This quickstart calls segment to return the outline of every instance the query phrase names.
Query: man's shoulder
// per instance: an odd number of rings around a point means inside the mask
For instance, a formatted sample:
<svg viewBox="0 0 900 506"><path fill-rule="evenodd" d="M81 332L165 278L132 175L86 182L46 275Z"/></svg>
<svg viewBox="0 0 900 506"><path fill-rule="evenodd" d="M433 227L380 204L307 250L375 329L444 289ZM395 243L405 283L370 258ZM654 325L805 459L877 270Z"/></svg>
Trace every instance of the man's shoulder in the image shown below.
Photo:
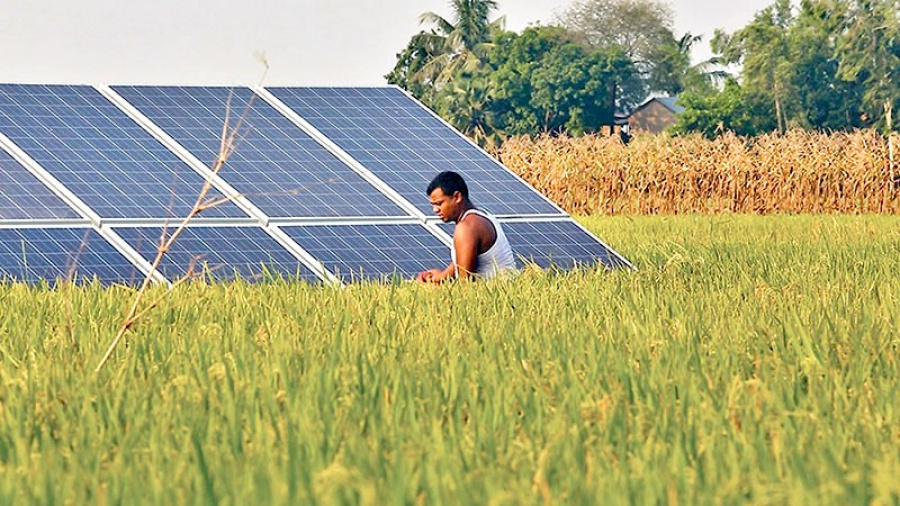
<svg viewBox="0 0 900 506"><path fill-rule="evenodd" d="M456 223L454 230L454 237L470 236L477 232L477 226L470 218L466 218L468 219Z"/></svg>
<svg viewBox="0 0 900 506"><path fill-rule="evenodd" d="M492 221L487 215L479 212L480 213L471 213L461 222L457 223L456 228L457 231L461 230L473 233L479 233L483 231L487 231L492 230L493 226Z"/></svg>

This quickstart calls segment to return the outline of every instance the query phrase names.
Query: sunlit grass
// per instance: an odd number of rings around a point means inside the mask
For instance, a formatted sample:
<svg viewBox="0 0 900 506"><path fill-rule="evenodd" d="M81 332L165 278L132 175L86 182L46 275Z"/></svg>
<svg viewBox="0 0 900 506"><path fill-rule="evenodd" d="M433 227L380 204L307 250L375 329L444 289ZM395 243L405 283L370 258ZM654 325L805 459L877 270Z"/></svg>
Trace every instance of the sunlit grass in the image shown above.
<svg viewBox="0 0 900 506"><path fill-rule="evenodd" d="M900 219L893 217L805 216L585 218L583 222L637 265L639 272L526 273L508 282L436 287L409 284L353 286L340 290L286 282L182 286L146 319L137 324L99 376L91 371L117 330L134 292L125 288L0 286L0 502L143 503L298 503L316 501L344 503L521 503L736 502L859 503L900 501Z"/></svg>

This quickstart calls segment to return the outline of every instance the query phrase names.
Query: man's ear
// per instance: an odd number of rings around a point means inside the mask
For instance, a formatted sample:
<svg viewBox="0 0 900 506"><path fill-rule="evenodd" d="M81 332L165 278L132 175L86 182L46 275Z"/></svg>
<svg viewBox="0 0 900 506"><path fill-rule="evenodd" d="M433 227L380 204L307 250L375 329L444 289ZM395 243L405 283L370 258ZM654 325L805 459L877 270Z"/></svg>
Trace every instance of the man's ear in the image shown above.
<svg viewBox="0 0 900 506"><path fill-rule="evenodd" d="M459 203L463 202L462 201L462 195L460 191L455 191L452 197L454 199L453 200Z"/></svg>

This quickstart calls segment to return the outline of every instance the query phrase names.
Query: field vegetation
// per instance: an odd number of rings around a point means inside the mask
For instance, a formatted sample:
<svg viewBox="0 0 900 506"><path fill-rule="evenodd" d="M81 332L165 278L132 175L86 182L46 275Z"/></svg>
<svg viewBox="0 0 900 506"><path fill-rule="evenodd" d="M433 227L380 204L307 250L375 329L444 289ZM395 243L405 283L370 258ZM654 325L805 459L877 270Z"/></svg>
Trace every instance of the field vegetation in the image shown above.
<svg viewBox="0 0 900 506"><path fill-rule="evenodd" d="M900 213L900 154L895 153L892 160L888 138L872 130L825 134L795 130L783 135L774 134L748 138L728 134L709 140L698 135L682 137L641 136L625 147L617 137L596 136L516 137L504 143L497 154L508 167L522 176L540 191L573 213L584 214L783 213ZM900 134L893 134L894 150L900 145Z"/></svg>
<svg viewBox="0 0 900 506"><path fill-rule="evenodd" d="M900 220L892 216L677 216L588 218L583 222L637 264L639 272L580 271L567 274L529 270L509 282L428 287L405 283L352 286L344 290L287 282L182 285L154 312L137 323L99 375L92 370L120 325L134 291L129 288L0 286L0 503L419 503L845 503L896 504L900 499L900 313Z"/></svg>

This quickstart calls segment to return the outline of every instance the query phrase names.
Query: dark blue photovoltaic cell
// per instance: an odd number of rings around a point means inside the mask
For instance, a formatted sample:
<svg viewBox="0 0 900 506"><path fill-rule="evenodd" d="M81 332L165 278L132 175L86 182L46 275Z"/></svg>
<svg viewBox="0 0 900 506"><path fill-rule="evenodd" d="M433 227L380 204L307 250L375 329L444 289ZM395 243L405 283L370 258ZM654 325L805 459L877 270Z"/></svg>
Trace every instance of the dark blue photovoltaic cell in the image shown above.
<svg viewBox="0 0 900 506"><path fill-rule="evenodd" d="M545 269L552 265L565 269L573 269L576 265L590 266L600 263L609 268L620 268L628 265L612 251L571 220L547 222L503 222L501 225L520 266L526 262L535 264ZM443 223L438 226L452 237L455 225L451 223Z"/></svg>
<svg viewBox="0 0 900 506"><path fill-rule="evenodd" d="M159 270L170 282L189 274L200 276L205 279L226 280L237 277L250 281L262 281L279 277L304 279L308 281L318 281L316 275L302 265L296 257L283 247L262 228L251 226L236 227L189 227L178 237L160 265ZM120 236L149 262L154 262L164 229L155 227L114 228ZM171 228L166 233L172 233Z"/></svg>
<svg viewBox="0 0 900 506"><path fill-rule="evenodd" d="M460 173L466 180L472 200L480 207L496 215L563 214L561 210L549 202L490 157L486 155L420 105L395 88L269 88L270 92L422 211L430 215L431 209L424 191L431 179L441 171L452 170Z"/></svg>
<svg viewBox="0 0 900 506"><path fill-rule="evenodd" d="M0 148L0 219L53 219L80 218L79 214L54 193L9 154L4 150Z"/></svg>
<svg viewBox="0 0 900 506"><path fill-rule="evenodd" d="M31 283L42 281L71 280L78 282L87 282L95 278L105 285L116 283L135 284L143 280L144 274L119 252L104 238L92 228L14 228L0 229L0 278Z"/></svg>
<svg viewBox="0 0 900 506"><path fill-rule="evenodd" d="M367 182L363 178L274 108L247 88L118 86L113 89L203 162L214 160L218 153L222 128L230 109L230 124L234 127L240 120L241 136L236 149L220 172L220 176L270 217L355 217L408 216L405 212Z"/></svg>
<svg viewBox="0 0 900 506"><path fill-rule="evenodd" d="M181 161L177 157L93 88L86 86L22 85L0 84L0 131L8 137L103 218L163 218L186 215L194 204L204 182L203 177ZM203 216L246 217L244 213L231 202L203 212ZM218 197L219 193L211 192L208 197Z"/></svg>
<svg viewBox="0 0 900 506"><path fill-rule="evenodd" d="M571 269L577 265L590 266L600 263L609 268L618 268L628 266L616 254L572 221L560 221L558 222L525 222L503 223L502 227L517 257L545 268L552 264L564 269Z"/></svg>
<svg viewBox="0 0 900 506"><path fill-rule="evenodd" d="M451 261L449 248L423 227L417 224L405 225L380 225L369 225L286 226L280 228L308 252L324 264L325 269L348 281L355 279L384 279L395 275L410 279L421 271L436 268L444 268Z"/></svg>

